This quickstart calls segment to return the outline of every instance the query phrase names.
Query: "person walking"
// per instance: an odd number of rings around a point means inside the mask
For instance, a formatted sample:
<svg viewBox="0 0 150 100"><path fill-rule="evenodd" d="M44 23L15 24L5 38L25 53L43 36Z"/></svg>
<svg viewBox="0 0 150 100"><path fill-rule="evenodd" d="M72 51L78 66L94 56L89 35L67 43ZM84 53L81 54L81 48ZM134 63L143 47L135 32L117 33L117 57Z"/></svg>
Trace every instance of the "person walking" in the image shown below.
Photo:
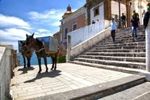
<svg viewBox="0 0 150 100"><path fill-rule="evenodd" d="M132 16L131 22L132 26L132 33L133 41L137 40L137 29L139 26L139 17L137 13L134 13Z"/></svg>
<svg viewBox="0 0 150 100"><path fill-rule="evenodd" d="M134 9L132 17L133 16L137 16L139 19L139 15Z"/></svg>
<svg viewBox="0 0 150 100"><path fill-rule="evenodd" d="M147 11L144 16L143 23L145 29L146 29L149 23L150 15L150 2L149 5L147 9Z"/></svg>
<svg viewBox="0 0 150 100"><path fill-rule="evenodd" d="M148 3L147 8L148 6L147 11L145 14L143 21L143 23L145 30L146 44L146 70L149 71L150 71L150 3Z"/></svg>
<svg viewBox="0 0 150 100"><path fill-rule="evenodd" d="M112 38L114 44L115 42L115 36L117 28L117 24L114 19L115 18L112 18L111 25L111 36Z"/></svg>
<svg viewBox="0 0 150 100"><path fill-rule="evenodd" d="M122 24L122 28L125 28L126 26L126 15L125 17L124 13L122 13L121 20Z"/></svg>

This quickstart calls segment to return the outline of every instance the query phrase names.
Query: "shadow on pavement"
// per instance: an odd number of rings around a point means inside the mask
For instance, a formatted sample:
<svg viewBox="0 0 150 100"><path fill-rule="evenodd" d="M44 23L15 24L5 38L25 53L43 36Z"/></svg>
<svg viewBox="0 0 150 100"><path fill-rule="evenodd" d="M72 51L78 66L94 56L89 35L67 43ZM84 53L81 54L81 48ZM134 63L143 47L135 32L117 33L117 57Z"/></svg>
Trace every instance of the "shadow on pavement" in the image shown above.
<svg viewBox="0 0 150 100"><path fill-rule="evenodd" d="M51 78L61 75L60 72L62 71L58 70L53 70L49 72L46 72L38 74L37 75L36 77L30 80L23 82L26 83L33 82L38 79L40 79L44 77L51 77Z"/></svg>
<svg viewBox="0 0 150 100"><path fill-rule="evenodd" d="M27 68L22 68L18 69L18 71L22 71L21 75L22 74L28 73L26 72L29 70L34 70L34 68L32 67L25 67Z"/></svg>

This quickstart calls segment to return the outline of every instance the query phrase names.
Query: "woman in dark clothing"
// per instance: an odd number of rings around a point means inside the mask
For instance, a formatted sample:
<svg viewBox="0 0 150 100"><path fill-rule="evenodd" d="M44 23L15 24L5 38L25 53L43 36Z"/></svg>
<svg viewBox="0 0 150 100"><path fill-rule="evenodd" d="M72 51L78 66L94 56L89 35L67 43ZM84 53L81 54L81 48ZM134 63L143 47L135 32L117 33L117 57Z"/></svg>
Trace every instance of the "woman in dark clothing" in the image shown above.
<svg viewBox="0 0 150 100"><path fill-rule="evenodd" d="M134 42L136 38L137 40L137 29L139 25L139 16L136 14L135 13L132 17L131 21L132 27L132 34L133 40Z"/></svg>

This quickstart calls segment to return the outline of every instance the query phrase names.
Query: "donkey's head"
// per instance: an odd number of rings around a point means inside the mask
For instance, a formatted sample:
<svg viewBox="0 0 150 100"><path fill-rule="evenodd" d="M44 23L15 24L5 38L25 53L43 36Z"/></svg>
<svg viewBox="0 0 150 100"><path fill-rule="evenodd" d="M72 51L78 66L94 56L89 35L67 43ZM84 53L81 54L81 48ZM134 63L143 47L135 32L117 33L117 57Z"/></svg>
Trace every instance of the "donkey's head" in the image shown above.
<svg viewBox="0 0 150 100"><path fill-rule="evenodd" d="M32 52L33 52L29 47L26 42L27 41L20 41L20 47L21 45L20 49L22 50L20 50L23 56L24 55L26 57L31 57L32 56Z"/></svg>
<svg viewBox="0 0 150 100"><path fill-rule="evenodd" d="M31 35L26 34L26 44L31 48L34 44L35 39L34 38L34 33Z"/></svg>

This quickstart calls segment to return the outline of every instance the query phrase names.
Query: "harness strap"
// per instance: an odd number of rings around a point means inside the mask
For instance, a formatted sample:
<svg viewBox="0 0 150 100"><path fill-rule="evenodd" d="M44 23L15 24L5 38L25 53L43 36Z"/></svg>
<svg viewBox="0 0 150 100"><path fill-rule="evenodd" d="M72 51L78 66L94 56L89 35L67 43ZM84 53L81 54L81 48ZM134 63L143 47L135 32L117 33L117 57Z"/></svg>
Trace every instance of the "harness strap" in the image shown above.
<svg viewBox="0 0 150 100"><path fill-rule="evenodd" d="M39 52L45 49L46 48L42 48L37 51L35 52Z"/></svg>

